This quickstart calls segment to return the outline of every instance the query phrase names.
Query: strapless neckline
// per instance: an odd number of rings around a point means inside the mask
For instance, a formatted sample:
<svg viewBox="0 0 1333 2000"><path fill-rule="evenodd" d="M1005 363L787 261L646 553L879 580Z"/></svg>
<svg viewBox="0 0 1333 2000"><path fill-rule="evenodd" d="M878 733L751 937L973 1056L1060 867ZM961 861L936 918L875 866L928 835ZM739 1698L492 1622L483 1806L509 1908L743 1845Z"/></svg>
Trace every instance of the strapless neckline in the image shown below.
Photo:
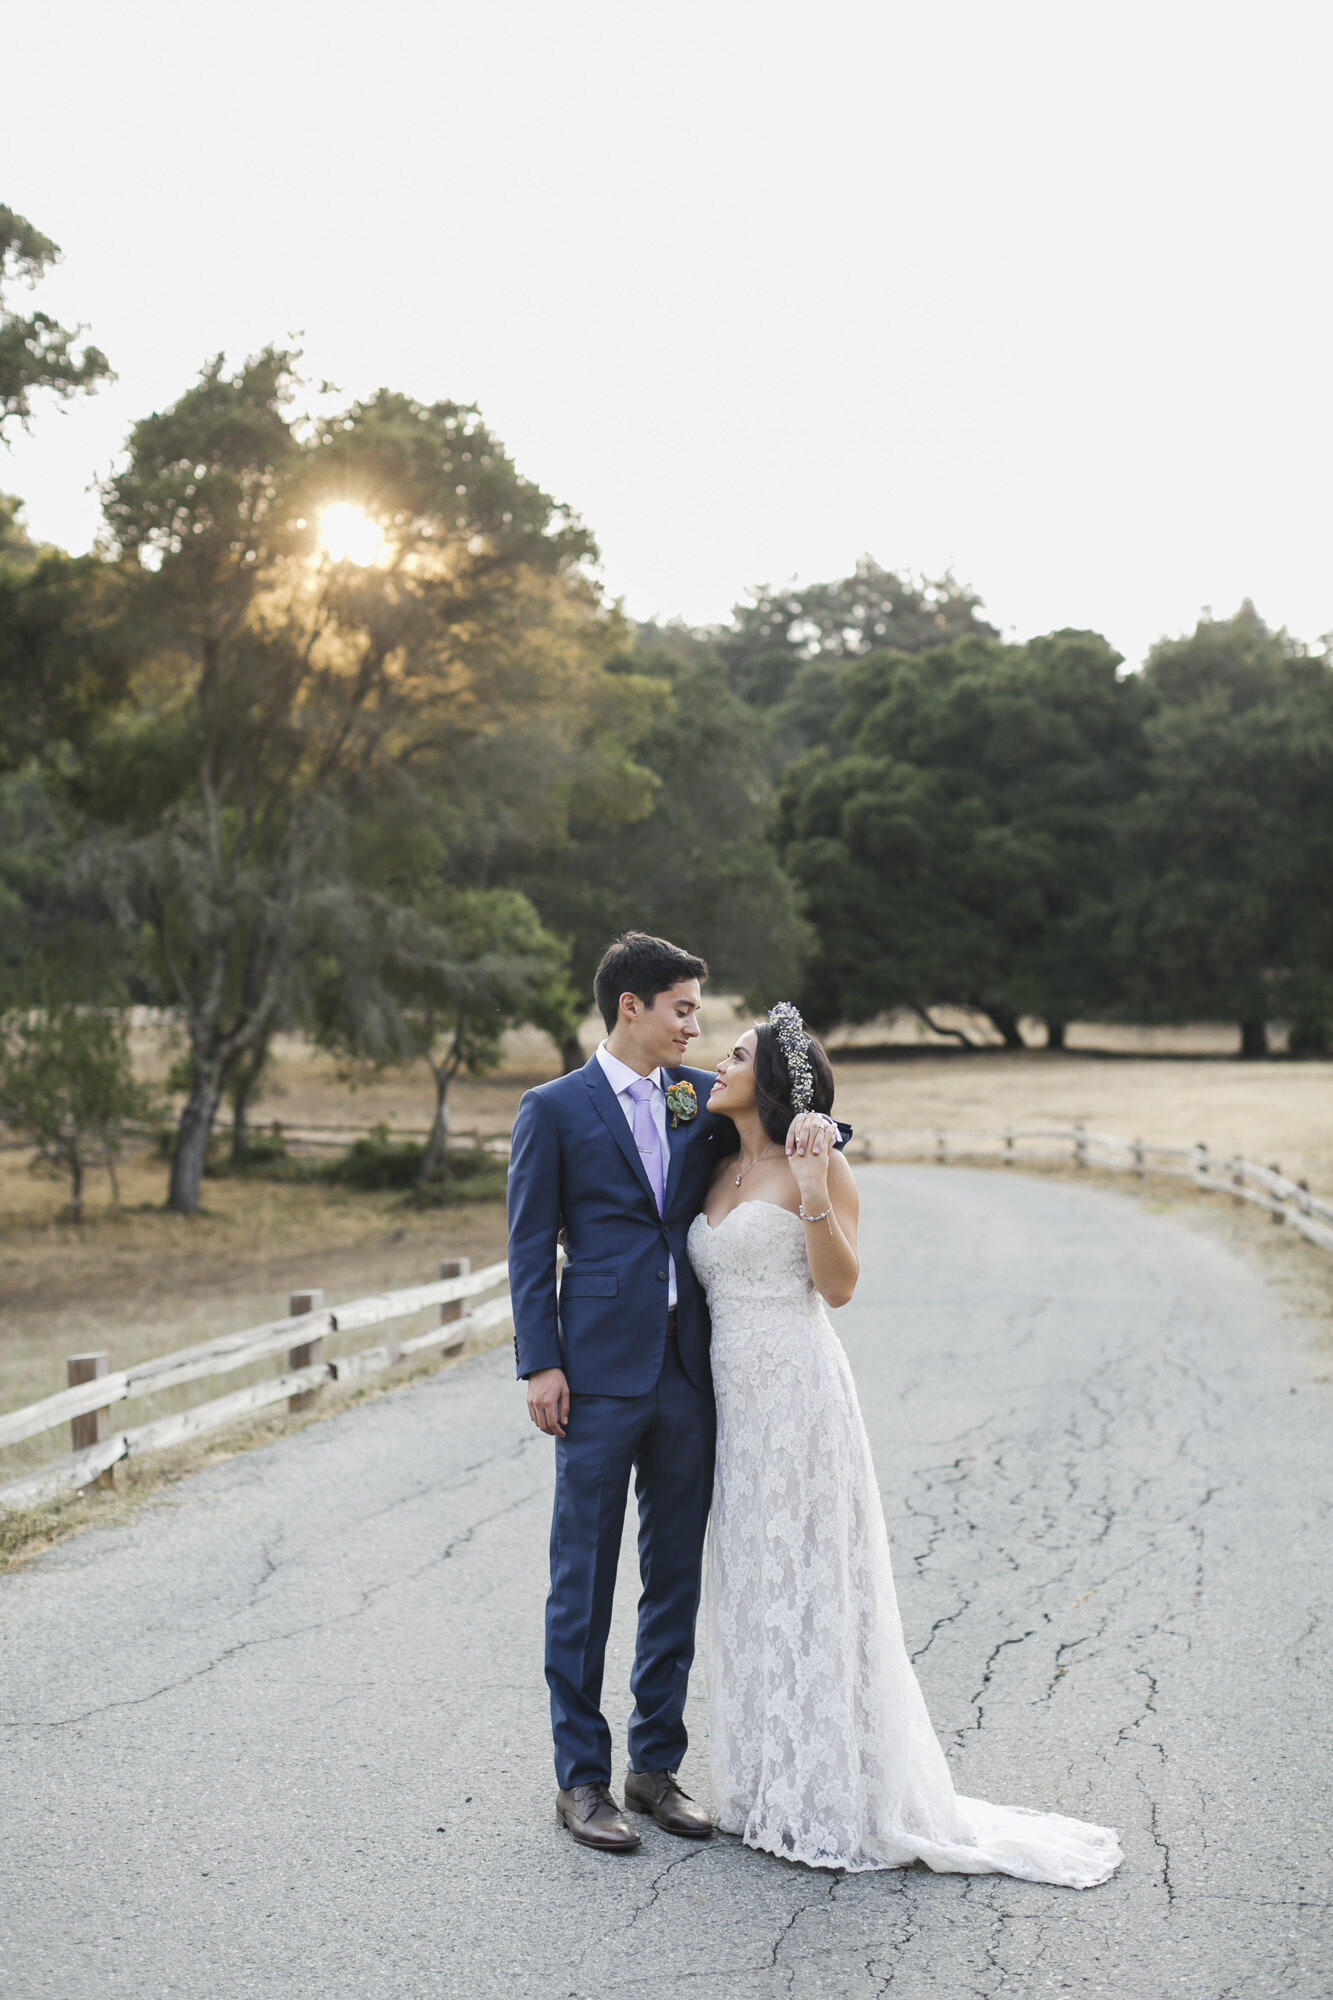
<svg viewBox="0 0 1333 2000"><path fill-rule="evenodd" d="M712 1233L719 1231L728 1220L745 1208L752 1207L765 1207L790 1216L792 1220L800 1220L796 1213L787 1209L782 1205L762 1198L752 1197L737 1204L723 1216L717 1224L713 1223L705 1211L699 1211L706 1227Z"/></svg>

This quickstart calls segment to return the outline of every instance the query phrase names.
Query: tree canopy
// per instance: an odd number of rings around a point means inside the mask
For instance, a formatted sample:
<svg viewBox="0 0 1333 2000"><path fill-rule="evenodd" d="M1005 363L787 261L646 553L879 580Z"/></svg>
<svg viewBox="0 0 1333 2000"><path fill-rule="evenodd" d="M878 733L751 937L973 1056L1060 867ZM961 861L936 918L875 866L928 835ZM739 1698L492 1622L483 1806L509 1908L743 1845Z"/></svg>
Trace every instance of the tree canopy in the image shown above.
<svg viewBox="0 0 1333 2000"><path fill-rule="evenodd" d="M951 576L933 580L891 573L866 555L849 577L822 584L758 589L734 608L729 624L698 636L714 645L733 688L769 725L770 756L778 770L807 750L834 742L850 664L881 652L911 654L950 645L966 637L995 638L996 632L980 615L977 596Z"/></svg>
<svg viewBox="0 0 1333 2000"><path fill-rule="evenodd" d="M87 820L103 828L100 858L127 930L143 936L162 993L187 1020L193 1078L178 1137L171 1201L187 1211L198 1203L204 1149L227 1077L301 1001L321 936L394 873L403 825L464 846L468 799L496 769L539 766L539 776L510 797L511 819L558 821L569 797L640 781L625 747L641 716L640 691L604 671L619 629L586 577L593 542L571 514L521 475L475 411L453 403L422 404L388 391L315 423L296 414L296 356L271 348L230 371L219 356L175 405L134 427L126 464L103 488L108 531L127 617L144 646L123 703L82 759L67 791ZM319 540L324 510L353 502L379 531L379 547L366 563L333 556Z"/></svg>
<svg viewBox="0 0 1333 2000"><path fill-rule="evenodd" d="M1041 1014L1058 1030L1071 1016L1104 1010L1116 997L1106 938L1116 881L1108 824L1135 789L1142 764L1142 705L1137 687L1118 678L1119 656L1096 635L1068 632L1013 646L978 637L912 656L876 653L848 671L837 749L821 748L790 768L783 786L778 846L818 923L821 946L806 1005L819 1020L866 1019L897 1005L921 1010L946 1002L984 1012L1010 1044L1020 1046L1019 1016Z"/></svg>
<svg viewBox="0 0 1333 2000"><path fill-rule="evenodd" d="M734 607L730 622L715 633L717 645L734 681L744 686L746 671L757 660L776 655L798 661L812 658L857 659L879 650L914 652L951 643L965 636L997 636L979 615L980 599L951 576L932 580L889 572L868 555L859 560L851 576L822 584L758 587Z"/></svg>
<svg viewBox="0 0 1333 2000"><path fill-rule="evenodd" d="M78 345L84 328L68 329L40 309L23 316L12 305L11 294L16 283L34 287L61 255L58 245L8 206L0 205L0 438L10 422L26 427L31 419L33 393L44 389L63 399L94 388L112 374L106 356L93 344Z"/></svg>
<svg viewBox="0 0 1333 2000"><path fill-rule="evenodd" d="M1333 1015L1333 665L1266 626L1248 602L1232 620L1202 619L1189 638L1162 642L1150 655L1142 680L1149 707L1146 778L1124 820L1124 876L1119 941L1129 1003L1142 1018L1229 1017L1240 1023L1247 1053L1265 1052L1267 1020L1287 1016L1314 1032Z"/></svg>
<svg viewBox="0 0 1333 2000"><path fill-rule="evenodd" d="M583 1012L597 962L609 940L627 928L649 929L707 957L714 984L767 1006L793 988L813 938L772 844L773 792L767 726L729 686L711 649L687 642L666 647L649 640L619 661L621 672L646 680L660 699L650 730L634 747L654 781L650 809L626 825L586 810L571 817L569 839L542 853L521 877L548 927L570 941L572 987L580 1002L562 1037L568 1063L578 1060L573 1030Z"/></svg>
<svg viewBox="0 0 1333 2000"><path fill-rule="evenodd" d="M1267 1019L1296 1018L1313 1047L1333 1013L1333 931L1326 885L1333 854L1333 667L1266 627L1249 605L1230 621L1203 620L1192 638L1159 645L1142 675L1123 675L1118 657L1095 633L1060 632L1016 646L976 637L914 655L875 654L846 668L832 739L790 767L783 782L777 843L819 929L818 977L805 994L813 1018L865 1020L898 1005L928 1011L945 1002L985 1013L1010 1046L1021 1046L1020 1017L1041 1016L1057 1046L1070 1018L1236 1019L1245 1053L1263 1053Z"/></svg>

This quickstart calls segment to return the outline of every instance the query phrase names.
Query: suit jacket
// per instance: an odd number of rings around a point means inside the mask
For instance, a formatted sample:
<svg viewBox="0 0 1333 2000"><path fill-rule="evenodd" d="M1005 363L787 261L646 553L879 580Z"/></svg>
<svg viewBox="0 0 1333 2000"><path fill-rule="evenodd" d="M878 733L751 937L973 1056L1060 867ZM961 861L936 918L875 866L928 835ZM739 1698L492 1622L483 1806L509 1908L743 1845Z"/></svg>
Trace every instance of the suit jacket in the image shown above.
<svg viewBox="0 0 1333 2000"><path fill-rule="evenodd" d="M701 1208L716 1161L739 1147L734 1125L704 1109L715 1075L685 1066L662 1070L665 1083L692 1082L700 1108L695 1118L668 1129L669 1158L663 1212L660 1216L626 1116L611 1084L594 1055L584 1068L524 1093L514 1128L508 1181L509 1265L518 1376L559 1365L577 1393L630 1397L650 1392L659 1378L667 1334L668 1256L674 1258L677 1278L677 1335L682 1366L698 1388L711 1387L707 1304L685 1253L688 1227ZM556 1241L564 1227L566 1258L557 1292Z"/></svg>

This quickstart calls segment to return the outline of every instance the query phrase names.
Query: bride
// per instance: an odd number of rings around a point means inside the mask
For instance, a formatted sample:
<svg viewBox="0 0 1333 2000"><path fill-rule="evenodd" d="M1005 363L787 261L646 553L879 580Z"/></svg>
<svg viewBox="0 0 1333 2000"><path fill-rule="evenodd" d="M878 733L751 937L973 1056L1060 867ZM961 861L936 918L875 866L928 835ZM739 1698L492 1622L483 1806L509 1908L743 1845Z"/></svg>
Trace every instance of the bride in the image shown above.
<svg viewBox="0 0 1333 2000"><path fill-rule="evenodd" d="M924 1863L936 1871L1005 1874L1080 1888L1105 1882L1123 1859L1114 1831L1060 1816L958 1797L904 1646L879 1491L849 1366L825 1307L847 1304L856 1286L858 1195L852 1170L826 1137L834 1086L828 1058L790 1003L781 1003L720 1064L707 1109L735 1121L741 1152L721 1162L688 1240L690 1260L708 1295L718 1426L707 1579L712 1779L717 1823L753 1847L816 1867L859 1871Z"/></svg>

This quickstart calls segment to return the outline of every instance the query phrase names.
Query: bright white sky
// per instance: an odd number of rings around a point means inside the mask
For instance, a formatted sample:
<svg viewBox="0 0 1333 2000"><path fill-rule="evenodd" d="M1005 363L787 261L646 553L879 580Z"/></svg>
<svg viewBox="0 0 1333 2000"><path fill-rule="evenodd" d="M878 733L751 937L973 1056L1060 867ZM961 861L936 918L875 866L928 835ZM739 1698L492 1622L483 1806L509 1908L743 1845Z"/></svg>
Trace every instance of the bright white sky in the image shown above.
<svg viewBox="0 0 1333 2000"><path fill-rule="evenodd" d="M0 142L0 196L63 245L66 262L36 297L60 318L86 321L119 372L119 384L63 414L47 403L0 469L39 536L85 547L98 518L87 482L110 464L133 418L178 396L213 350L234 356L300 331L310 372L355 395L380 385L477 402L525 471L582 513L601 541L606 586L635 614L717 620L751 583L844 575L864 550L890 567L957 571L1007 630L1096 626L1136 661L1154 638L1252 595L1267 618L1310 640L1333 628L1330 9L1320 0L679 0L512 0L502 3L229 0L225 7L73 0L9 12Z"/></svg>

